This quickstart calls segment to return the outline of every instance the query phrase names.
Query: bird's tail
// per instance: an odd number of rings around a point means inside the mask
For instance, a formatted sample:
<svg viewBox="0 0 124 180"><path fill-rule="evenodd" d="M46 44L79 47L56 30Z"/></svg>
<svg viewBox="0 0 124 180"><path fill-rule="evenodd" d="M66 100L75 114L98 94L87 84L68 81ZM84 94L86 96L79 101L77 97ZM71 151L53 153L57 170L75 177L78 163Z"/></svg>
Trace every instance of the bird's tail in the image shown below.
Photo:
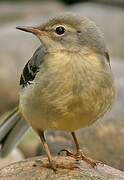
<svg viewBox="0 0 124 180"><path fill-rule="evenodd" d="M5 157L20 141L22 137L23 137L25 133L28 129L29 127L28 125L21 115L18 110L18 108L15 108L14 110L0 118L0 155L1 157Z"/></svg>

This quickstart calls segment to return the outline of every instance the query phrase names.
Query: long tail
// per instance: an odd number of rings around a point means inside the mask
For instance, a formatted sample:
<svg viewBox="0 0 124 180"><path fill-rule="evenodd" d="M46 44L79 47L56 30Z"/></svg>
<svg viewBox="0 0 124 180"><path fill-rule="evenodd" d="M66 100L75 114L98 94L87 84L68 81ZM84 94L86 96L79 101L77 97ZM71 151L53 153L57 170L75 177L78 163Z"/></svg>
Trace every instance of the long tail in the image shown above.
<svg viewBox="0 0 124 180"><path fill-rule="evenodd" d="M25 133L29 128L29 127L27 123L23 118L19 112L17 107L13 111L8 114L4 115L0 120L0 156L3 157L4 157L9 154L14 147L19 143L21 139L24 135Z"/></svg>

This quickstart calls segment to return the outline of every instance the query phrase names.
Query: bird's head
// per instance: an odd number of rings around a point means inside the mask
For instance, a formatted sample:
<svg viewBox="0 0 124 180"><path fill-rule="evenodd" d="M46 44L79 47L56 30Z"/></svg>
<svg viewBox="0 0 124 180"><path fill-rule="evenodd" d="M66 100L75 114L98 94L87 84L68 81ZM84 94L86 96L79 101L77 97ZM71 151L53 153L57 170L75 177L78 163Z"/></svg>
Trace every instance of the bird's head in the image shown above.
<svg viewBox="0 0 124 180"><path fill-rule="evenodd" d="M17 29L32 33L37 36L48 51L54 51L54 52L59 50L74 51L79 51L85 49L89 49L91 48L97 51L102 51L104 48L104 41L101 32L93 22L86 18L83 18L77 17L73 15L66 15L62 16L56 17L41 25L36 27L17 27Z"/></svg>

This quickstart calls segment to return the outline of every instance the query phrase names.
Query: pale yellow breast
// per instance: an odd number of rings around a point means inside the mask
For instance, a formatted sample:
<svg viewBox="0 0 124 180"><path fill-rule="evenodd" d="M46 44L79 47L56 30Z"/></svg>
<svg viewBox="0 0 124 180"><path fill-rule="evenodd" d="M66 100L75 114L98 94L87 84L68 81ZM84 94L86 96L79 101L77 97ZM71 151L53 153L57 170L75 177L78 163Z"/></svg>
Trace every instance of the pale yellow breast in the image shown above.
<svg viewBox="0 0 124 180"><path fill-rule="evenodd" d="M114 91L113 80L109 69L106 64L99 60L100 56L96 57L97 56L89 54L85 56L81 54L75 55L77 54L64 52L62 53L54 53L46 57L45 63L43 64L39 73L36 77L33 85L31 85L27 88L22 91L20 97L20 108L24 116L30 123L34 129L38 129L42 130L49 129L56 129L68 131L73 131L77 129L88 125L92 123L99 117L103 115L110 107L112 103L114 96Z"/></svg>

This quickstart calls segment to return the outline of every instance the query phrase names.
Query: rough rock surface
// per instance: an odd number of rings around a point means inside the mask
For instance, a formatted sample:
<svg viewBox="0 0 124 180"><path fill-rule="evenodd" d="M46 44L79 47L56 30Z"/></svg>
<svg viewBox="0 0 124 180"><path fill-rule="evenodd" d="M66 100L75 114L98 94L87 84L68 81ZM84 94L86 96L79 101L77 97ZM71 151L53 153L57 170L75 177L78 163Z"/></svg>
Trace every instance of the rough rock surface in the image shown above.
<svg viewBox="0 0 124 180"><path fill-rule="evenodd" d="M120 180L124 179L124 172L122 172L106 165L100 164L95 168L92 168L87 164L83 161L77 162L76 163L74 159L66 157L55 157L54 160L58 166L59 167L56 172L43 166L47 164L47 162L46 158L40 157L36 157L38 158L29 159L20 162L14 163L5 167L0 170L0 179L5 180L9 179L16 180L22 180L20 179L26 180L30 179L31 180L35 179L42 180L52 180L50 179L59 180L82 180L80 179L87 180L109 180L116 179ZM76 167L72 169L73 170L67 169L70 167ZM63 166L65 168L60 168L61 165L61 167Z"/></svg>

